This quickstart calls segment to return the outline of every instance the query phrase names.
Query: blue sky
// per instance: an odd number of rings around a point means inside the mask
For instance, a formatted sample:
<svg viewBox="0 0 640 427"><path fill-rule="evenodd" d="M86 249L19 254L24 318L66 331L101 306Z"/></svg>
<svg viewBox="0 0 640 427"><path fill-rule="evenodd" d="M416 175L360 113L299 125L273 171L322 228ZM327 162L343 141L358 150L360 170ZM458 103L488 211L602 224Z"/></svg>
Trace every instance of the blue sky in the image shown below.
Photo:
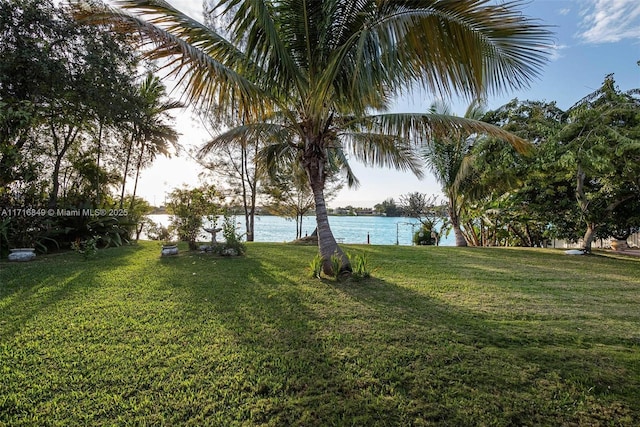
<svg viewBox="0 0 640 427"><path fill-rule="evenodd" d="M640 0L532 0L523 4L521 9L526 16L538 19L542 23L550 26L555 35L553 47L550 52L550 60L539 77L531 82L530 88L488 99L488 107L493 110L514 98L534 100L555 101L560 108L567 109L583 97L600 87L606 75L614 73L617 84L624 90L640 87L640 68L637 64L640 59ZM373 169L355 165L354 169L362 184L357 190L345 189L328 205L332 207L349 205L368 207L392 197L397 201L400 195L415 191L431 194L439 194L440 187L431 176L420 181L412 175L384 169ZM152 203L161 204L165 193L182 184L196 185L198 170L192 161L186 158L158 159L153 167L143 172L139 194ZM183 145L199 145L206 139L206 135L191 118L186 111L177 118L176 123ZM399 99L394 109L403 112L425 112L435 99L429 94L417 92L411 96ZM201 17L200 7L201 2L197 0L168 0L172 4L196 18ZM463 115L465 104L464 100L452 99L455 114Z"/></svg>

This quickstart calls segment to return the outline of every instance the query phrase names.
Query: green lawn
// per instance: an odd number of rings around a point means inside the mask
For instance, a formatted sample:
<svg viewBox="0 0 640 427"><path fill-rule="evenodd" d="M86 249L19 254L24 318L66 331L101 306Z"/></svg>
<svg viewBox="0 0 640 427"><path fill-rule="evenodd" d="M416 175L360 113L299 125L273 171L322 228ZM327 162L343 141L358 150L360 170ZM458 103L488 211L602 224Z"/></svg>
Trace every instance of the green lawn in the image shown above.
<svg viewBox="0 0 640 427"><path fill-rule="evenodd" d="M75 253L45 255L30 263L0 263L0 425L279 425L433 425L470 426L474 425L625 426L640 425L640 257L566 256L560 251L538 249L348 246L350 252L366 252L374 278L359 282L319 281L308 277L307 267L317 249L279 244L249 244L247 257L228 259L184 252L173 258L159 258L159 244L146 242L136 246L102 250L94 260L84 261Z"/></svg>

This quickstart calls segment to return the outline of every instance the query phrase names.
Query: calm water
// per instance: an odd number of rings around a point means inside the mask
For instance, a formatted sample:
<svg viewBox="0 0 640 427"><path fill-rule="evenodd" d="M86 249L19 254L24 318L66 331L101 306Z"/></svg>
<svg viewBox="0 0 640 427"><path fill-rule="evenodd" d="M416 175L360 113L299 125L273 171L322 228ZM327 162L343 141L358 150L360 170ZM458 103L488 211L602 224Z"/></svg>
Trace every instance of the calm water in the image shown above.
<svg viewBox="0 0 640 427"><path fill-rule="evenodd" d="M367 243L367 235L371 245L392 245L397 243L401 245L411 245L412 231L418 231L418 220L406 218L392 218L373 216L329 216L329 222L334 235L339 242L348 243ZM295 239L295 221L275 216L255 216L255 241L262 242L287 242ZM303 234L311 234L315 228L315 216L306 216L303 220ZM154 222L169 226L169 215L149 215ZM456 244L452 233L448 238L442 237L440 245L452 246ZM240 230L244 230L244 217L238 216L236 221ZM210 235L202 235L202 240L210 240Z"/></svg>

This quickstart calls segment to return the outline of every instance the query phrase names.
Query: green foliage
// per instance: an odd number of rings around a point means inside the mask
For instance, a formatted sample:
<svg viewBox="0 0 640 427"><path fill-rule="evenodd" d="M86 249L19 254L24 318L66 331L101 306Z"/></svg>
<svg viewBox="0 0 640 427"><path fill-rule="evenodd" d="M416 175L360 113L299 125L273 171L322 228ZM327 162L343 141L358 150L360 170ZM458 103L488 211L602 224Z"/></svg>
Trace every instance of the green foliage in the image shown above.
<svg viewBox="0 0 640 427"><path fill-rule="evenodd" d="M84 260L88 260L96 256L98 249L98 239L91 237L85 240L76 239L72 244L72 250L81 255Z"/></svg>
<svg viewBox="0 0 640 427"><path fill-rule="evenodd" d="M389 198L380 203L375 205L374 210L379 213L383 214L388 217L397 217L402 216L402 211L398 205L395 202L393 198Z"/></svg>
<svg viewBox="0 0 640 427"><path fill-rule="evenodd" d="M150 240L169 241L173 238L173 234L170 229L161 224L156 223L148 218L145 223L146 229L146 235Z"/></svg>
<svg viewBox="0 0 640 427"><path fill-rule="evenodd" d="M87 240L95 239L97 244L103 247L121 246L124 243L128 243L127 239L129 232L128 227L121 224L121 218L109 216L98 216L89 221L86 226L88 238L82 240Z"/></svg>
<svg viewBox="0 0 640 427"><path fill-rule="evenodd" d="M205 218L215 225L217 217L221 210L220 204L215 200L220 197L217 191L213 185L204 185L199 187L191 189L183 188L179 189L175 189L169 194L169 198L167 204L167 211L171 216L171 223L175 230L180 240L188 242L190 250L197 250L196 242L204 223Z"/></svg>
<svg viewBox="0 0 640 427"><path fill-rule="evenodd" d="M437 234L432 230L424 226L414 233L413 238L413 243L420 246L429 245L436 245L438 242L438 238Z"/></svg>
<svg viewBox="0 0 640 427"><path fill-rule="evenodd" d="M352 268L351 278L356 281L369 278L371 274L370 270L369 270L367 257L365 253L358 253L354 254L347 252L348 257Z"/></svg>
<svg viewBox="0 0 640 427"><path fill-rule="evenodd" d="M320 254L316 254L316 255L312 260L309 265L310 277L320 279L321 277L322 272L323 260L322 256Z"/></svg>
<svg viewBox="0 0 640 427"><path fill-rule="evenodd" d="M339 280L341 276L342 272L343 262L342 257L339 253L335 253L330 256L331 270L332 271L334 280Z"/></svg>
<svg viewBox="0 0 640 427"><path fill-rule="evenodd" d="M221 254L224 255L243 255L246 251L246 246L241 242L241 237L237 231L235 224L235 217L225 215L222 225L222 232L225 239L224 247Z"/></svg>

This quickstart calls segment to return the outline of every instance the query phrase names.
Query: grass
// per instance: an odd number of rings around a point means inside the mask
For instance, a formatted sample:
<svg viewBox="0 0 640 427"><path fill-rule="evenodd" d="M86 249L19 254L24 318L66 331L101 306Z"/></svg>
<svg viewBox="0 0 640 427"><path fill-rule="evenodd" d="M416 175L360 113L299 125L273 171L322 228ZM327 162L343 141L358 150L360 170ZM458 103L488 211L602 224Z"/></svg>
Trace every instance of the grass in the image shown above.
<svg viewBox="0 0 640 427"><path fill-rule="evenodd" d="M182 252L178 257L160 258L158 245L144 241L138 246L101 250L95 259L85 261L75 253L45 255L30 263L0 263L0 425L368 425L473 425L640 426L640 258L568 257L557 251L537 249L351 246L346 249L365 253L374 277L354 283L312 279L307 270L316 248L262 243L248 244L248 255L239 259Z"/></svg>

